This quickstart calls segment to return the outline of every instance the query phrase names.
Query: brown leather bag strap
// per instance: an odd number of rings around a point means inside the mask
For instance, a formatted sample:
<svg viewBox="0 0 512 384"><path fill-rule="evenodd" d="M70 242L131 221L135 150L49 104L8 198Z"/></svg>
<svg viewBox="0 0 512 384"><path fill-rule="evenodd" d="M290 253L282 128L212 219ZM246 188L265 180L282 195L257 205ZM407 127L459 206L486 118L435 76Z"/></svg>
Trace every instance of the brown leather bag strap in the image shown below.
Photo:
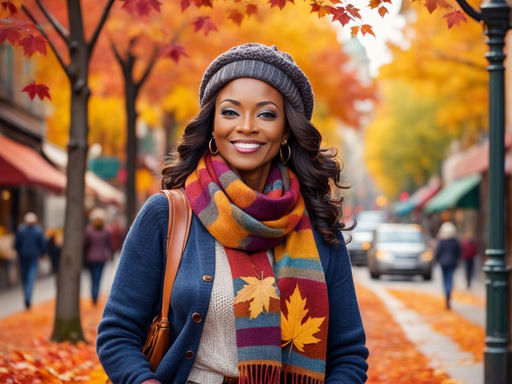
<svg viewBox="0 0 512 384"><path fill-rule="evenodd" d="M162 190L162 192L167 198L169 202L169 219L166 249L166 262L162 300L161 319L168 319L170 302L172 289L176 276L183 252L185 248L189 232L192 216L192 212L187 200L185 193L182 189L173 189L171 190Z"/></svg>

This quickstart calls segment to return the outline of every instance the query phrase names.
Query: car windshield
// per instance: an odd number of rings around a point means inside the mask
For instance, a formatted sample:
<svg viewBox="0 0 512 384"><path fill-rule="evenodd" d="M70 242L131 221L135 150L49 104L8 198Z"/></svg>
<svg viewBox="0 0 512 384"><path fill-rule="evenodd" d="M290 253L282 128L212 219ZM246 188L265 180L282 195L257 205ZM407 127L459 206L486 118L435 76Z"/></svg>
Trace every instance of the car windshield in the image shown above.
<svg viewBox="0 0 512 384"><path fill-rule="evenodd" d="M422 243L424 240L422 235L420 232L412 231L383 231L378 234L378 242L381 243Z"/></svg>

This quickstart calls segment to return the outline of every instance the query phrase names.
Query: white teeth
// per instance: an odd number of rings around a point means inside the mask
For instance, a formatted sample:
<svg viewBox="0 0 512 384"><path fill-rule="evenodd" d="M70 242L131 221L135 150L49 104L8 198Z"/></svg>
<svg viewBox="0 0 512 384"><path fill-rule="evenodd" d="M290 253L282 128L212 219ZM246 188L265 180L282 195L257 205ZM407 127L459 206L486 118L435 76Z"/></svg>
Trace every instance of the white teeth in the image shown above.
<svg viewBox="0 0 512 384"><path fill-rule="evenodd" d="M255 143L237 142L233 144L235 145L235 146L240 148L247 149L252 149L257 148L261 145L257 143Z"/></svg>

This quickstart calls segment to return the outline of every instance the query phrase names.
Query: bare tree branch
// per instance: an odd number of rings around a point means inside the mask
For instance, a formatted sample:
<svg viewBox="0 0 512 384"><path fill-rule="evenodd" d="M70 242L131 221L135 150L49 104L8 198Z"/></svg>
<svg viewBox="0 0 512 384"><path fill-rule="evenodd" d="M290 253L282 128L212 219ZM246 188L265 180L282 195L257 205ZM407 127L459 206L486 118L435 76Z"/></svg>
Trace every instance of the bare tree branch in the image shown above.
<svg viewBox="0 0 512 384"><path fill-rule="evenodd" d="M114 0L109 0L104 9L101 17L91 38L87 44L88 54L90 58L90 56L101 31L106 20L109 14L109 12L114 2Z"/></svg>
<svg viewBox="0 0 512 384"><path fill-rule="evenodd" d="M35 0L36 3L39 8L44 15L52 25L61 37L66 43L67 44L69 44L69 32L49 11L42 3L41 0Z"/></svg>
<svg viewBox="0 0 512 384"><path fill-rule="evenodd" d="M22 5L22 9L29 18L35 25L36 27L47 41L50 47L54 53L58 61L65 72L68 76L69 78L69 66L65 64L61 54L53 43L48 36L45 31L33 15L26 7Z"/></svg>
<svg viewBox="0 0 512 384"><path fill-rule="evenodd" d="M152 55L148 64L142 76L139 81L135 83L136 88L137 92L139 89L144 83L147 79L153 68L158 58L159 53L160 51L158 47L154 47Z"/></svg>
<svg viewBox="0 0 512 384"><path fill-rule="evenodd" d="M109 40L110 45L116 59L121 66L122 68L123 66L124 61L122 58L120 54L112 40Z"/></svg>

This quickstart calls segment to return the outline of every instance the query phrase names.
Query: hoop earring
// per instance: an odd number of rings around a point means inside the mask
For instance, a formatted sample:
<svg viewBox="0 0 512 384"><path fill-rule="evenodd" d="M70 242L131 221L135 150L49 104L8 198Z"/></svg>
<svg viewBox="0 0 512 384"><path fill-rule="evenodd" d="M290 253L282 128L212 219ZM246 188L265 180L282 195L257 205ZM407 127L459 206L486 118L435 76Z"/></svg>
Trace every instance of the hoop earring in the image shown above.
<svg viewBox="0 0 512 384"><path fill-rule="evenodd" d="M286 165L290 159L291 155L291 149L289 145L285 142L280 148L279 152L280 156L280 159L283 165ZM284 158L282 149L286 146L287 147L287 151L288 153L286 159Z"/></svg>
<svg viewBox="0 0 512 384"><path fill-rule="evenodd" d="M219 151L215 144L215 152L212 148L212 147L215 143L214 141L214 137L212 137L209 142L208 147L209 147L209 151L212 155L216 155Z"/></svg>

